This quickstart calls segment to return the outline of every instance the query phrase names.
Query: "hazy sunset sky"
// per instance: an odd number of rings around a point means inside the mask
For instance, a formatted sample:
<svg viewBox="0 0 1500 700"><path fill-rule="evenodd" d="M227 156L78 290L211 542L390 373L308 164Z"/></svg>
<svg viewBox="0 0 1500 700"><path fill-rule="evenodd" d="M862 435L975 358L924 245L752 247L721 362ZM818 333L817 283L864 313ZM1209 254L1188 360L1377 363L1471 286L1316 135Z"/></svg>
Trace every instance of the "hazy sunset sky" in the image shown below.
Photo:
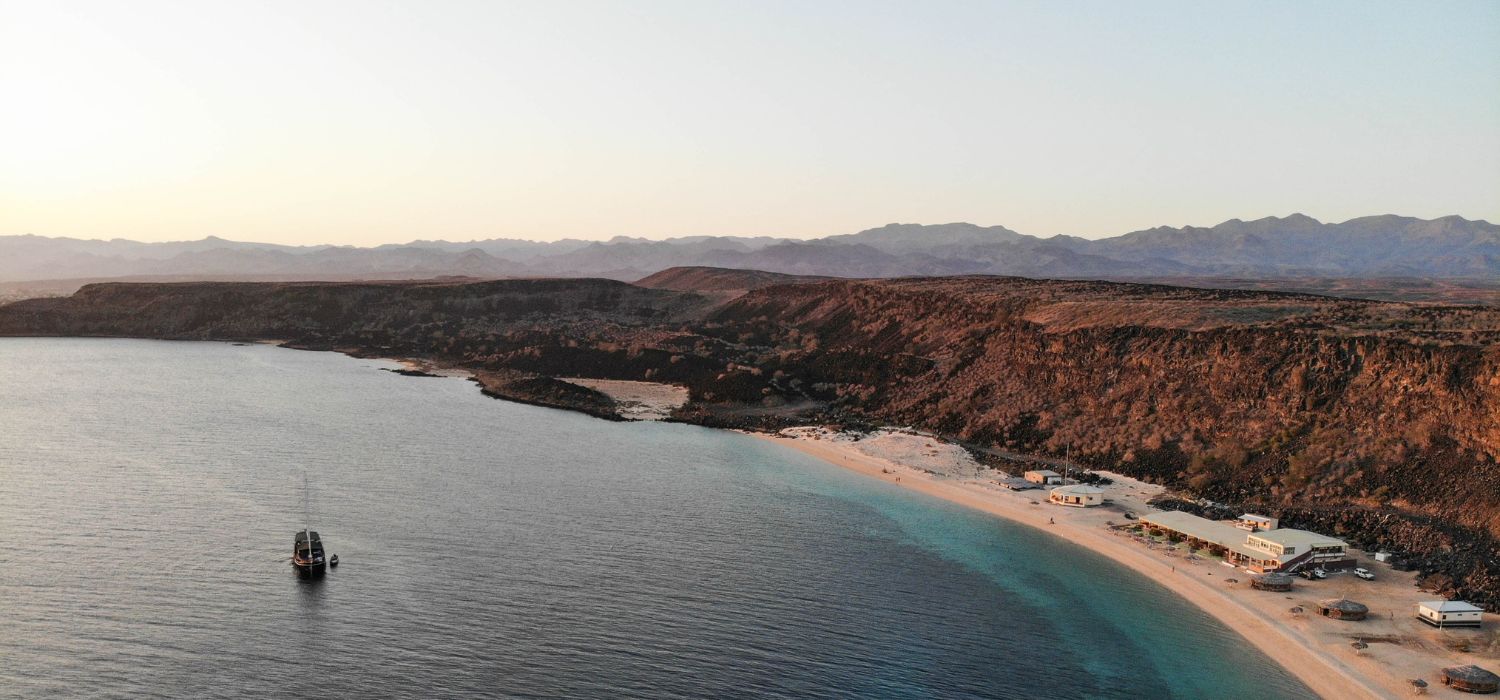
<svg viewBox="0 0 1500 700"><path fill-rule="evenodd" d="M431 238L670 236L702 234L821 236L894 222L1002 224L1025 233L1103 236L1160 224L1182 225L1303 212L1327 221L1381 213L1500 219L1500 2L906 2L175 2L55 2L0 0L0 233L174 241L211 235L269 242L367 244Z"/></svg>

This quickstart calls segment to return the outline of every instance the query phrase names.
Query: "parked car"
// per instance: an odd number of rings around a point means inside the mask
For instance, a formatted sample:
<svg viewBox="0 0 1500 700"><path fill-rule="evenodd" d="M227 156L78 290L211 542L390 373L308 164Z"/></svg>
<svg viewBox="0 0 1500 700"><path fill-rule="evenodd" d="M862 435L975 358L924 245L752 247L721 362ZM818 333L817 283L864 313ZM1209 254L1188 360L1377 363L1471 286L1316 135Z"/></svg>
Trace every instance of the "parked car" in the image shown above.
<svg viewBox="0 0 1500 700"><path fill-rule="evenodd" d="M1354 573L1356 576L1364 580L1375 580L1375 575L1367 569L1361 568L1355 568Z"/></svg>

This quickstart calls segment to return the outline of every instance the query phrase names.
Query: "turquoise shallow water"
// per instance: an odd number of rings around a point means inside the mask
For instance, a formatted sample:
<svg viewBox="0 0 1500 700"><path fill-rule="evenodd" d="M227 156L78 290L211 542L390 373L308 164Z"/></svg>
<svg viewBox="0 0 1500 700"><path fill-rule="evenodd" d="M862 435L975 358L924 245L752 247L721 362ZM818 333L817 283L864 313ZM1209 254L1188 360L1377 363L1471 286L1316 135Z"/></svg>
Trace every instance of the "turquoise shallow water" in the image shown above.
<svg viewBox="0 0 1500 700"><path fill-rule="evenodd" d="M1291 698L1311 694L1225 627L1138 575L1045 534L853 474L790 450L732 433L671 424L621 424L485 398L463 380L408 378L379 370L392 364L261 346L114 340L0 338L0 695L240 697L283 693L407 697ZM301 524L303 471L311 473L313 524L343 565L319 581L297 579L287 562L292 534Z"/></svg>

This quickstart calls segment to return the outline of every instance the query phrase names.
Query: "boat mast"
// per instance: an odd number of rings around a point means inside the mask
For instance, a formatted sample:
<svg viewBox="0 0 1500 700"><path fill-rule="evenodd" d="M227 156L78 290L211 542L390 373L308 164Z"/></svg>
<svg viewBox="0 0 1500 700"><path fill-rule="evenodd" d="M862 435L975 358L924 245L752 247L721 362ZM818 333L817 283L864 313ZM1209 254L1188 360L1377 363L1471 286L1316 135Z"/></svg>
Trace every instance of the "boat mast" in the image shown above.
<svg viewBox="0 0 1500 700"><path fill-rule="evenodd" d="M306 543L308 546L308 560L311 564L313 550L312 549L310 533L310 515L308 475L304 469L304 534Z"/></svg>

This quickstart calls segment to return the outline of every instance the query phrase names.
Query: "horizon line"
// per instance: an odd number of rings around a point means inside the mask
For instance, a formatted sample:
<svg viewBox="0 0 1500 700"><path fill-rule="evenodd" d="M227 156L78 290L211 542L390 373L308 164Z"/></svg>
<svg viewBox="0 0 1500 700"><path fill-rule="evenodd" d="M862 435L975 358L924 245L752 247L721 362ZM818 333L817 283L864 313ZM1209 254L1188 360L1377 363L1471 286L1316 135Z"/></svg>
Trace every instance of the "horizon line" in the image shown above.
<svg viewBox="0 0 1500 700"><path fill-rule="evenodd" d="M247 239L226 238L210 232L201 238L154 241L121 237L99 238L34 233L0 234L0 238L35 238L105 243L122 242L150 245L165 245L203 242L213 240L290 248L377 248L387 246L407 247L427 243L461 244L506 241L546 245L566 242L609 243L621 241L667 242L686 239L707 238L771 239L782 241L814 241L840 236L848 236L895 226L921 226L925 227L966 225L984 229L998 228L1041 240L1061 238L1075 238L1087 240L1105 240L1142 232L1163 229L1211 229L1228 224L1305 218L1319 225L1340 225L1363 219L1390 217L1428 222L1455 219L1470 223L1496 225L1483 218L1468 218L1460 214L1449 214L1428 219L1395 213L1375 214L1354 217L1340 221L1325 221L1299 211L1282 216L1270 215L1252 219L1233 217L1211 225L1185 224L1178 226L1164 224L1111 235L1092 236L1062 233L1045 236L1024 233L1000 224L983 225L961 220L934 224L910 222L892 222L847 233L833 233L803 237L783 234L692 234L657 237L646 235L619 234L597 239L569 236L550 240L520 237L499 236L461 240L438 238L415 238L402 242L371 243L366 245L322 243L293 244Z"/></svg>

